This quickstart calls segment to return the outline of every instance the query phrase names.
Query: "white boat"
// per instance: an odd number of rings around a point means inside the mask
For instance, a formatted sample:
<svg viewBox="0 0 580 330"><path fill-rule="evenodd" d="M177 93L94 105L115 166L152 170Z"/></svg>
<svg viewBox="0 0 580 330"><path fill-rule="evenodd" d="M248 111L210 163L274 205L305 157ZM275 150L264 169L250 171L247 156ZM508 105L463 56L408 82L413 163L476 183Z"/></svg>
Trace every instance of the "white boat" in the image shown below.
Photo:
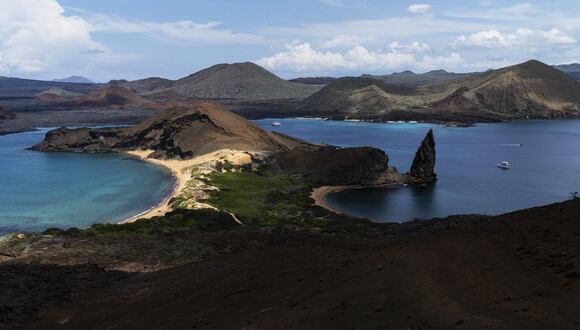
<svg viewBox="0 0 580 330"><path fill-rule="evenodd" d="M502 162L497 164L497 168L498 167L502 169L510 169L511 167L509 162L505 161Z"/></svg>
<svg viewBox="0 0 580 330"><path fill-rule="evenodd" d="M274 126L282 126L282 123L278 121L274 121L276 122L272 122L271 125Z"/></svg>

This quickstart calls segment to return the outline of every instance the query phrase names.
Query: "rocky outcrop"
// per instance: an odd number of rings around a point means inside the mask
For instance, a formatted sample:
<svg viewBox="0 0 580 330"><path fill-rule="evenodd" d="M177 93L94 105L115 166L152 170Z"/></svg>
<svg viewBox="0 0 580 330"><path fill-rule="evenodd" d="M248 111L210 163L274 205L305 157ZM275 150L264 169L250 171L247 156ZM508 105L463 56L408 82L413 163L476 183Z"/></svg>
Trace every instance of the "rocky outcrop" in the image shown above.
<svg viewBox="0 0 580 330"><path fill-rule="evenodd" d="M166 110L157 116L133 127L127 128L91 129L86 128L74 129L62 128L49 132L43 142L34 146L33 150L44 151L107 152L142 149L153 150L152 158L186 159L224 149L230 149L254 152L277 152L286 151L299 146L308 146L308 143L279 134L268 132L248 121L226 110L221 106L212 102L202 102L189 107L179 107Z"/></svg>
<svg viewBox="0 0 580 330"><path fill-rule="evenodd" d="M436 160L435 140L432 129L430 130L425 137L417 151L408 176L409 183L415 185L435 182L437 180L437 176L434 171Z"/></svg>
<svg viewBox="0 0 580 330"><path fill-rule="evenodd" d="M370 185L387 183L389 167L388 164L389 159L384 151L370 147L342 148L331 146L300 147L286 152L277 154L273 156L277 166L282 173L289 174L299 174L319 185L328 185L332 186L347 185Z"/></svg>
<svg viewBox="0 0 580 330"><path fill-rule="evenodd" d="M13 119L17 116L16 115L5 108L0 106L0 120L8 120Z"/></svg>

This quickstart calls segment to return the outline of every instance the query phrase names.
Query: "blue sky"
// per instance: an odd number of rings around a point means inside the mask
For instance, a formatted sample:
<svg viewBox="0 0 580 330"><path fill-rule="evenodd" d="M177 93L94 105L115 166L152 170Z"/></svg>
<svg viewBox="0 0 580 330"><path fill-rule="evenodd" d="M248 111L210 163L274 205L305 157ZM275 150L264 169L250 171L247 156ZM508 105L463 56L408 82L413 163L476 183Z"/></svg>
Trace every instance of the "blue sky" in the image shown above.
<svg viewBox="0 0 580 330"><path fill-rule="evenodd" d="M356 75L364 73L387 73L409 69L418 72L440 69L462 72L484 70L513 64L534 58L553 64L580 62L580 4L576 1L545 0L539 1L462 0L458 1L318 0L271 1L213 0L169 0L159 1L115 0L0 0L0 75L47 79L77 74L99 81L122 78L134 79L152 76L179 78L216 63L250 61L255 62L285 78L317 75Z"/></svg>

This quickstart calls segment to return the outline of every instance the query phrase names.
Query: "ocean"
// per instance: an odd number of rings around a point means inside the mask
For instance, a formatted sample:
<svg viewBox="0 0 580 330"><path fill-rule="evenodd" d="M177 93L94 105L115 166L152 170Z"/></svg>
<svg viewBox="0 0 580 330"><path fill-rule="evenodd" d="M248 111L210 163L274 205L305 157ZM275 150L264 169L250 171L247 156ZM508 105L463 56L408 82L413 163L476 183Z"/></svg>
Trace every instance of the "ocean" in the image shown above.
<svg viewBox="0 0 580 330"><path fill-rule="evenodd" d="M508 212L562 201L570 198L570 192L580 191L580 119L554 120L530 120L501 123L479 124L475 127L461 128L428 124L347 122L310 119L277 119L283 126L273 127L270 119L253 121L265 128L314 142L325 143L344 147L371 146L382 149L389 155L390 163L403 173L409 171L416 150L429 129L434 129L436 142L438 183L422 188L398 188L392 189L378 188L346 191L330 194L326 200L333 208L355 216L367 218L379 222L402 222L417 219L426 219L461 214L481 214L496 215ZM495 165L503 161L511 162L512 170L502 170Z"/></svg>
<svg viewBox="0 0 580 330"><path fill-rule="evenodd" d="M85 228L94 223L114 223L145 211L162 201L172 190L174 181L170 173L167 169L121 154L46 153L26 150L30 146L42 141L47 130L0 136L0 233L40 231L54 227L66 229L72 227Z"/></svg>

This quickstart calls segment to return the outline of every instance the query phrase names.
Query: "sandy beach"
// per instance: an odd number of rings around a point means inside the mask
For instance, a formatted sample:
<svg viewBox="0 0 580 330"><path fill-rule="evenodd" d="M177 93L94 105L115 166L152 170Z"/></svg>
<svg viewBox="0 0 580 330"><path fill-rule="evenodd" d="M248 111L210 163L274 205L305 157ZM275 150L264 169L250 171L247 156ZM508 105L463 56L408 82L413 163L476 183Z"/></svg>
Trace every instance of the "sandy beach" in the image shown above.
<svg viewBox="0 0 580 330"><path fill-rule="evenodd" d="M225 149L190 159L184 160L161 160L148 157L155 151L151 150L136 150L124 152L127 154L148 162L164 167L170 170L175 180L174 188L168 196L156 206L146 211L119 222L121 224L133 222L139 219L147 219L156 216L162 216L173 210L169 202L174 198L182 194L188 183L192 178L192 169L195 167L211 171L217 161L227 161L234 165L241 165L251 163L253 156L260 156L258 155L252 155L246 152L228 149Z"/></svg>
<svg viewBox="0 0 580 330"><path fill-rule="evenodd" d="M328 204L326 199L328 194L356 188L355 186L321 186L323 187L316 188L312 191L310 197L314 200L314 204L336 213L340 214L341 212L335 209Z"/></svg>
<svg viewBox="0 0 580 330"><path fill-rule="evenodd" d="M314 204L321 207L338 214L342 214L345 213L336 209L329 205L327 201L327 197L329 194L353 189L378 188L387 188L400 187L405 185L399 182L400 183L393 183L373 185L357 185L335 186L323 186L316 188L311 192L310 197L314 200Z"/></svg>

